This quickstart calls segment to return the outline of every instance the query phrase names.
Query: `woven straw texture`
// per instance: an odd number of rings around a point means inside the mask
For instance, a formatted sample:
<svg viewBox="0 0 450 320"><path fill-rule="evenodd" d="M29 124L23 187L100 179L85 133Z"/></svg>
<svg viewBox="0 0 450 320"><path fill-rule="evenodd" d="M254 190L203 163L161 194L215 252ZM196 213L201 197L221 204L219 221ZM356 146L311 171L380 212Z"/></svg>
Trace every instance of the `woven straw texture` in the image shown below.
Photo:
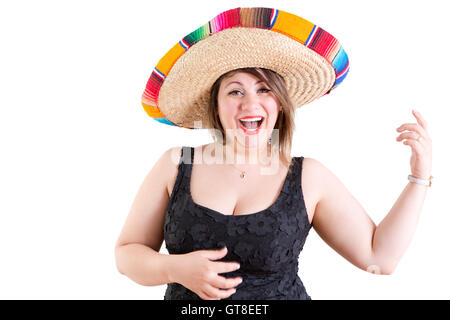
<svg viewBox="0 0 450 320"><path fill-rule="evenodd" d="M184 38L171 49L160 61L153 72L142 96L142 105L149 116L162 123L187 128L193 128L201 122L201 128L210 128L207 117L210 90L215 81L224 73L241 67L260 67L273 70L282 76L286 84L290 96L297 108L309 103L333 90L347 75L349 67L347 55L335 38L322 29L302 18L280 10L265 8L237 8L222 13Z"/></svg>

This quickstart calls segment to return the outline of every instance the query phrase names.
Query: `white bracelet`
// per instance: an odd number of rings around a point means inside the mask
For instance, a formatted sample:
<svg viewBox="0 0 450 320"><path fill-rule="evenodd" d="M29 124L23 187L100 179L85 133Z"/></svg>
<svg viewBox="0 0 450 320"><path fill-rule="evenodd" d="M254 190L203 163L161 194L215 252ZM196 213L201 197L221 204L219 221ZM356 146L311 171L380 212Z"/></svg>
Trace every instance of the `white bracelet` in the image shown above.
<svg viewBox="0 0 450 320"><path fill-rule="evenodd" d="M433 176L430 176L429 180L425 180L416 178L414 176L410 175L409 174L408 179L409 181L420 184L425 185L429 187L431 187Z"/></svg>

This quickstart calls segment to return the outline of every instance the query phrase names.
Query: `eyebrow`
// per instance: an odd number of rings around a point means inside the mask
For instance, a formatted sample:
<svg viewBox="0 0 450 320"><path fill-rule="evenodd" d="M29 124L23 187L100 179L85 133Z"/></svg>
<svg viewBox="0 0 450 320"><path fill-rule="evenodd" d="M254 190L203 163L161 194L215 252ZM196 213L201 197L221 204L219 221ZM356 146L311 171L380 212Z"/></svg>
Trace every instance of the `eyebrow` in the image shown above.
<svg viewBox="0 0 450 320"><path fill-rule="evenodd" d="M234 84L232 83L238 84L242 86L242 83L238 81L233 81L229 83L224 87L228 87L229 85ZM256 82L255 81L254 85L264 82L265 81L260 80Z"/></svg>

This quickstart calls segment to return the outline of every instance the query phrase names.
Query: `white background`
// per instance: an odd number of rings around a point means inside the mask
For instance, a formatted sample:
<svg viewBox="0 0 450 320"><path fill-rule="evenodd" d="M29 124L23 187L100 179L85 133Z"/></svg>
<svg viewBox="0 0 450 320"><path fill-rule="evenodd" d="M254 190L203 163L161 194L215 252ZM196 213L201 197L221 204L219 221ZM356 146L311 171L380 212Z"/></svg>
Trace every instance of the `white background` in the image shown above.
<svg viewBox="0 0 450 320"><path fill-rule="evenodd" d="M0 5L0 253L0 299L162 299L166 286L144 287L119 274L115 266L114 246L138 188L146 175L164 151L173 146L187 145L194 146L210 142L211 138L206 131L180 129L161 124L147 116L140 103L141 94L154 67L162 56L183 37L223 11L237 7L273 7L299 15L329 31L340 41L350 58L350 71L345 82L331 94L297 110L293 155L316 158L334 172L377 224L386 215L406 185L411 148L395 141L397 127L406 122L413 122L412 108L417 108L429 123L433 146L433 165L434 185L429 191L413 241L393 275L377 276L358 269L336 253L312 230L300 258L300 275L312 299L450 299L449 221L449 133L449 56L448 33L450 26L445 1L243 1L78 1L3 1Z"/></svg>

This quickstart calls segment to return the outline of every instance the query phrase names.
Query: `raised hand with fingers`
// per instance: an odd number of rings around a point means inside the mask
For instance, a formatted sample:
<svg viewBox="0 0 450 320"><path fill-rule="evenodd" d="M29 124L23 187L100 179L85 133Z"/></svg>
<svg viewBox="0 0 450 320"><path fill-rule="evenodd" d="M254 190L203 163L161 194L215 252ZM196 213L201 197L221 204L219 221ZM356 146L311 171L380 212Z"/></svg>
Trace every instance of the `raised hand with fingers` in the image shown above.
<svg viewBox="0 0 450 320"><path fill-rule="evenodd" d="M410 160L411 172L412 176L416 178L425 180L430 179L431 175L432 157L432 142L428 130L428 124L420 113L414 110L413 111L413 115L417 119L417 123L403 123L397 130L397 132L403 132L395 139L398 141L403 141L403 144L410 146L412 150L412 155Z"/></svg>

